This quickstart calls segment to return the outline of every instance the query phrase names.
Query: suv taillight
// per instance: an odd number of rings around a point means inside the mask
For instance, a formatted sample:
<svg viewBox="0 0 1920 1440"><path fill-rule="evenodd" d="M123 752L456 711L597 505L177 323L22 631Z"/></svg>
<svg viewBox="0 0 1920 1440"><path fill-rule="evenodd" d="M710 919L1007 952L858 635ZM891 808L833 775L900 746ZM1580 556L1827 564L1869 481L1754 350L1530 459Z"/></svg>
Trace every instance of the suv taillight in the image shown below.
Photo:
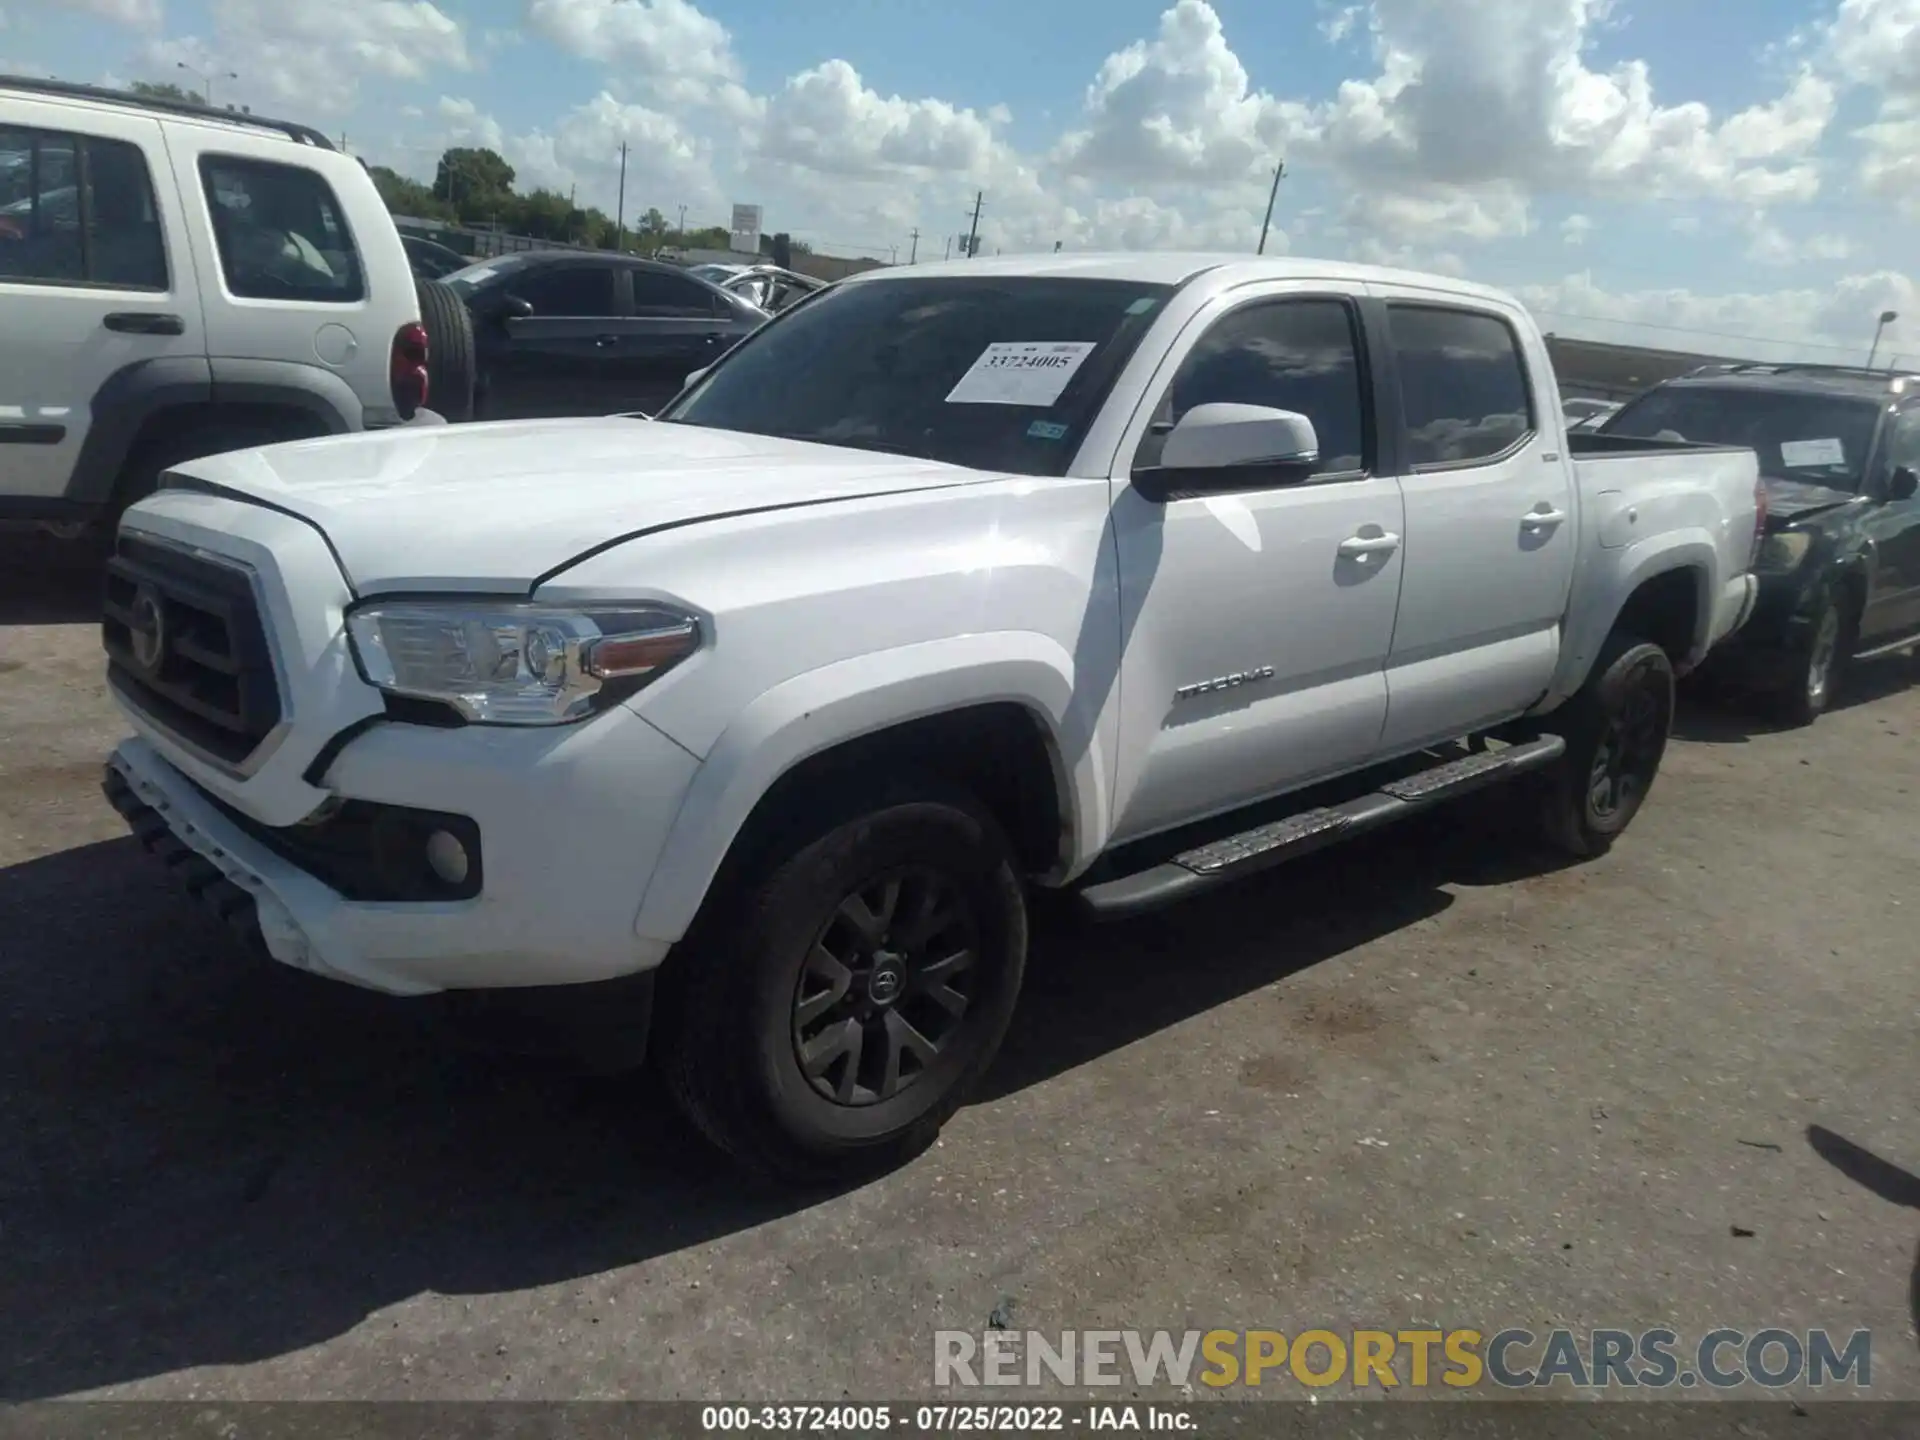
<svg viewBox="0 0 1920 1440"><path fill-rule="evenodd" d="M415 322L401 326L393 338L390 363L391 392L395 406L402 418L410 420L429 399L428 363L429 351L428 335L423 325Z"/></svg>
<svg viewBox="0 0 1920 1440"><path fill-rule="evenodd" d="M1758 480L1755 486L1755 499L1756 511L1749 563L1749 569L1757 565L1764 541L1769 511L1767 493L1764 480Z"/></svg>

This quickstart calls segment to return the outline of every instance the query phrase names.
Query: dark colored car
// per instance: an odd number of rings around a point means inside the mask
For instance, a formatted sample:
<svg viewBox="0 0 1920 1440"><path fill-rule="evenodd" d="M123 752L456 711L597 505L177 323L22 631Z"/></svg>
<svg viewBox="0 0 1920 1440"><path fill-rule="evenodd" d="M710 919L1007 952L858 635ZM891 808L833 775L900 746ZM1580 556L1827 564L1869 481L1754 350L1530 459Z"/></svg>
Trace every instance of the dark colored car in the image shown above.
<svg viewBox="0 0 1920 1440"><path fill-rule="evenodd" d="M462 255L447 246L417 236L402 234L402 243L415 276L421 279L442 279L474 263L470 257Z"/></svg>
<svg viewBox="0 0 1920 1440"><path fill-rule="evenodd" d="M1906 648L1920 638L1920 376L1822 366L1728 365L1710 367L1656 386L1631 401L1598 428L1599 436L1676 438L1755 449L1766 486L1767 520L1755 567L1761 588L1754 613L1742 629L1714 650L1704 674L1758 695L1782 720L1808 724L1826 709L1848 662Z"/></svg>
<svg viewBox="0 0 1920 1440"><path fill-rule="evenodd" d="M595 415L656 410L681 389L687 374L706 367L770 317L765 311L674 266L611 253L548 251L522 253L484 261L444 277L472 313L476 355L475 418L480 420Z"/></svg>

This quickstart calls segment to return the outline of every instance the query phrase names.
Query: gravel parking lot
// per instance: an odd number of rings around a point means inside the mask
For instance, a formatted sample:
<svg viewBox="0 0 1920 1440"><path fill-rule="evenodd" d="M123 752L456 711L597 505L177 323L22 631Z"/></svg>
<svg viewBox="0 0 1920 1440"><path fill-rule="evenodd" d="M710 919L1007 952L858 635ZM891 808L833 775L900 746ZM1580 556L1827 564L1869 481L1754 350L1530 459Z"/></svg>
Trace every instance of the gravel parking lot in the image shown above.
<svg viewBox="0 0 1920 1440"><path fill-rule="evenodd" d="M1907 658L1866 667L1843 707L1808 732L1781 734L1690 705L1653 801L1611 857L1555 869L1493 804L1318 858L1217 900L1107 930L1049 914L1039 928L1026 1003L987 1090L918 1163L848 1194L799 1198L746 1190L681 1128L648 1080L606 1082L448 1049L403 1005L245 959L128 838L96 789L100 761L122 730L103 694L86 565L27 538L0 555L0 1373L0 1397L451 1398L905 1398L928 1392L935 1328L981 1329L995 1308L1034 1328L1528 1326L1871 1328L1875 1395L1920 1399L1920 1125L1919 689Z"/></svg>

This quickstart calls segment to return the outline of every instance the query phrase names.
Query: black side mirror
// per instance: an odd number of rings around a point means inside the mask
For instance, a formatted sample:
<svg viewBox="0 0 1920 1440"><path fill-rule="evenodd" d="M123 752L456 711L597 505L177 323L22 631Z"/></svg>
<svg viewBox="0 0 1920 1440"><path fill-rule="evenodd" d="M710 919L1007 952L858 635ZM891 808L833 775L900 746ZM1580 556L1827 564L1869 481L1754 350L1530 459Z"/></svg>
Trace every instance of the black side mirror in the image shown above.
<svg viewBox="0 0 1920 1440"><path fill-rule="evenodd" d="M1890 501L1898 502L1912 499L1920 490L1920 474L1911 466L1901 466L1894 470L1889 478L1888 496Z"/></svg>
<svg viewBox="0 0 1920 1440"><path fill-rule="evenodd" d="M499 312L502 319L524 319L532 317L535 313L535 307L523 298L513 294L506 294L500 303Z"/></svg>

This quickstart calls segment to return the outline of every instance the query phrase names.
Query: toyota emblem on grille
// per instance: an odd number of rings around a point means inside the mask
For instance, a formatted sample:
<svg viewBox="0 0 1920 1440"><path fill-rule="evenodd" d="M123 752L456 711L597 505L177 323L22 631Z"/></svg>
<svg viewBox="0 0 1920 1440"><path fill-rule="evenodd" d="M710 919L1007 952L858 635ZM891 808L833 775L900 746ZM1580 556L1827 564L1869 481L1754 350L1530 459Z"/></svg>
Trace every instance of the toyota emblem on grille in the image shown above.
<svg viewBox="0 0 1920 1440"><path fill-rule="evenodd" d="M167 642L164 608L159 595L150 586L142 585L135 594L129 613L129 634L132 657L138 667L150 674L157 673L166 658Z"/></svg>

